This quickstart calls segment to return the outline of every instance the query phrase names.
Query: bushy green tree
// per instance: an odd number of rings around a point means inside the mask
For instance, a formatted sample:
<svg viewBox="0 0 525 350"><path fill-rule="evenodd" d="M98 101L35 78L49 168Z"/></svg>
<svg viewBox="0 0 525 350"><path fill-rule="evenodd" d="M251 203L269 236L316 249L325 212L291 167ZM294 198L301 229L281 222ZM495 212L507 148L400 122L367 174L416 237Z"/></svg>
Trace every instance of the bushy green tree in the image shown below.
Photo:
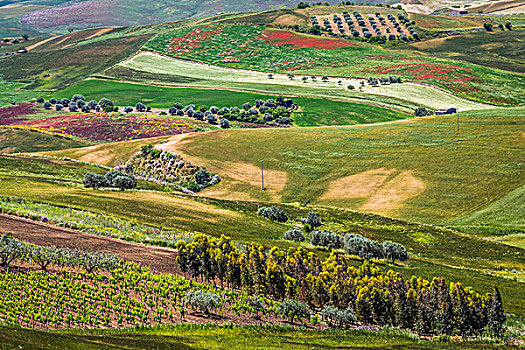
<svg viewBox="0 0 525 350"><path fill-rule="evenodd" d="M303 318L309 318L311 314L310 310L306 304L295 300L284 300L279 306L279 313L286 319L293 323L295 319L299 320L301 322Z"/></svg>
<svg viewBox="0 0 525 350"><path fill-rule="evenodd" d="M269 207L262 207L258 209L257 215L265 217L273 221L281 222L285 222L288 221L288 217L286 213L282 208L275 206L271 206Z"/></svg>
<svg viewBox="0 0 525 350"><path fill-rule="evenodd" d="M99 174L93 173L88 173L84 175L83 184L86 189L87 188L92 188L96 190L107 185L105 177Z"/></svg>

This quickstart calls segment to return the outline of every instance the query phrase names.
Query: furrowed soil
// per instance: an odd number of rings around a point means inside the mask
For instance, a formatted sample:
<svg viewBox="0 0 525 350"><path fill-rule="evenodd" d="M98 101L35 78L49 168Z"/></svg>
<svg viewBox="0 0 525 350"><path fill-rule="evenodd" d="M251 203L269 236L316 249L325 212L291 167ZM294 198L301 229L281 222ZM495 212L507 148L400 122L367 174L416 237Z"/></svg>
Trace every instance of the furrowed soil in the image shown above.
<svg viewBox="0 0 525 350"><path fill-rule="evenodd" d="M64 228L60 228L52 225L32 221L3 214L0 214L0 232L5 233L10 233L17 239L38 245L47 246L54 246L62 248L77 248L89 251L94 251L115 254L124 260L130 261L153 268L155 271L177 275L183 275L178 268L175 260L176 254L174 250L166 248L151 246L104 237Z"/></svg>

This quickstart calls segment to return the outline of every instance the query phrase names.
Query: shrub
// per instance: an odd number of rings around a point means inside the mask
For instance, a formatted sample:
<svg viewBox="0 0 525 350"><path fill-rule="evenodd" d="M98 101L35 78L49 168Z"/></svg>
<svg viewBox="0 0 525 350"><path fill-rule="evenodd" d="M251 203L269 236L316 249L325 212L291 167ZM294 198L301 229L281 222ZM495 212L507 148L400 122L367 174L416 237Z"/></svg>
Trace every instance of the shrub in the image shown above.
<svg viewBox="0 0 525 350"><path fill-rule="evenodd" d="M220 121L220 127L223 128L230 128L230 124L229 120L225 118L221 118Z"/></svg>
<svg viewBox="0 0 525 350"><path fill-rule="evenodd" d="M217 124L217 117L213 114L209 114L206 118L207 122L214 125Z"/></svg>
<svg viewBox="0 0 525 350"><path fill-rule="evenodd" d="M292 228L285 232L283 236L283 239L291 241L299 242L303 242L305 240L305 236L300 228Z"/></svg>
<svg viewBox="0 0 525 350"><path fill-rule="evenodd" d="M348 88L349 90L353 90L356 88L352 85L348 85L347 89Z"/></svg>
<svg viewBox="0 0 525 350"><path fill-rule="evenodd" d="M88 173L84 175L83 183L85 188L92 188L96 190L96 189L107 186L107 183L105 177L101 175L94 173Z"/></svg>
<svg viewBox="0 0 525 350"><path fill-rule="evenodd" d="M340 236L333 232L325 230L315 230L310 233L310 243L315 246L319 246L328 248L329 250L341 248L342 244L342 240Z"/></svg>
<svg viewBox="0 0 525 350"><path fill-rule="evenodd" d="M68 107L70 112L77 112L78 110L78 108L76 104L72 103L70 103Z"/></svg>
<svg viewBox="0 0 525 350"><path fill-rule="evenodd" d="M197 183L198 184L202 185L206 185L209 181L211 177L211 174L205 169L201 169L195 173L195 180Z"/></svg>
<svg viewBox="0 0 525 350"><path fill-rule="evenodd" d="M102 107L101 108L105 110L106 107L114 107L114 102L106 98L102 98L102 100L101 98L98 104Z"/></svg>
<svg viewBox="0 0 525 350"><path fill-rule="evenodd" d="M210 107L209 111L214 114L217 114L219 112L219 108L215 106L211 106L213 107Z"/></svg>
<svg viewBox="0 0 525 350"><path fill-rule="evenodd" d="M284 300L279 306L279 312L284 318L289 320L293 323L295 319L302 321L302 318L309 318L311 314L310 310L306 304L299 302L295 300Z"/></svg>
<svg viewBox="0 0 525 350"><path fill-rule="evenodd" d="M383 254L385 258L390 259L391 259L393 265L394 263L395 265L395 260L404 261L408 260L409 256L408 252L404 246L399 243L388 241L386 241L382 243Z"/></svg>
<svg viewBox="0 0 525 350"><path fill-rule="evenodd" d="M50 97L49 102L54 105L57 103L57 99L53 98L51 98Z"/></svg>
<svg viewBox="0 0 525 350"><path fill-rule="evenodd" d="M284 125L288 125L292 123L292 119L288 117L280 117L275 121L279 124Z"/></svg>
<svg viewBox="0 0 525 350"><path fill-rule="evenodd" d="M5 267L9 266L13 261L20 258L25 256L27 254L28 250L27 246L21 242L17 240L8 234L2 234L0 237L0 266Z"/></svg>
<svg viewBox="0 0 525 350"><path fill-rule="evenodd" d="M344 243L345 249L348 254L356 255L363 259L382 258L384 254L382 246L377 242L369 239L365 237L358 234L347 234L344 238Z"/></svg>
<svg viewBox="0 0 525 350"><path fill-rule="evenodd" d="M209 316L211 310L217 308L220 304L220 300L218 295L214 293L210 292L206 292L201 290L191 290L185 295L184 300L185 304L191 307L192 309L197 310Z"/></svg>
<svg viewBox="0 0 525 350"><path fill-rule="evenodd" d="M58 103L62 104L64 107L68 107L70 103L70 100L66 98L62 98L64 99L58 101Z"/></svg>
<svg viewBox="0 0 525 350"><path fill-rule="evenodd" d="M52 107L52 105L49 101L45 101L47 102L44 102L43 107L48 110Z"/></svg>
<svg viewBox="0 0 525 350"><path fill-rule="evenodd" d="M346 309L342 310L335 307L329 305L325 305L323 309L321 314L324 320L332 327L337 326L342 327L354 324L358 321L351 309Z"/></svg>
<svg viewBox="0 0 525 350"><path fill-rule="evenodd" d="M90 108L86 105L84 105L83 107L82 105L81 111L84 113L88 113L90 112Z"/></svg>
<svg viewBox="0 0 525 350"><path fill-rule="evenodd" d="M137 183L136 179L134 177L126 175L127 176L118 176L114 178L112 185L117 188L118 188L122 191L126 190L127 189L131 189L136 187Z"/></svg>
<svg viewBox="0 0 525 350"><path fill-rule="evenodd" d="M135 109L139 112L144 112L146 111L146 107L142 102L141 104L140 102L135 105Z"/></svg>
<svg viewBox="0 0 525 350"><path fill-rule="evenodd" d="M43 104L44 103L44 99L40 97L40 98L37 99L37 103Z"/></svg>
<svg viewBox="0 0 525 350"><path fill-rule="evenodd" d="M419 107L415 109L414 114L416 117L423 116L432 115L432 112L427 110L425 107Z"/></svg>
<svg viewBox="0 0 525 350"><path fill-rule="evenodd" d="M314 212L309 212L307 215L306 222L310 227L315 228L316 228L322 225L319 214Z"/></svg>
<svg viewBox="0 0 525 350"><path fill-rule="evenodd" d="M90 109L94 109L98 106L98 102L93 100L92 100L88 102L87 105Z"/></svg>
<svg viewBox="0 0 525 350"><path fill-rule="evenodd" d="M64 106L62 104L58 103L55 105L55 110L58 111L62 110Z"/></svg>
<svg viewBox="0 0 525 350"><path fill-rule="evenodd" d="M288 221L288 217L284 210L282 208L275 206L271 206L269 207L262 207L258 209L257 215L265 217L273 221L281 222L285 222Z"/></svg>
<svg viewBox="0 0 525 350"><path fill-rule="evenodd" d="M129 106L125 106L127 107L124 107L124 112L127 113L133 112L133 107Z"/></svg>
<svg viewBox="0 0 525 350"><path fill-rule="evenodd" d="M198 120L204 120L204 113L201 111L197 111L193 113L193 117Z"/></svg>
<svg viewBox="0 0 525 350"><path fill-rule="evenodd" d="M72 98L70 102L78 105L80 101L84 102L85 101L85 97L83 95L79 94L75 94Z"/></svg>

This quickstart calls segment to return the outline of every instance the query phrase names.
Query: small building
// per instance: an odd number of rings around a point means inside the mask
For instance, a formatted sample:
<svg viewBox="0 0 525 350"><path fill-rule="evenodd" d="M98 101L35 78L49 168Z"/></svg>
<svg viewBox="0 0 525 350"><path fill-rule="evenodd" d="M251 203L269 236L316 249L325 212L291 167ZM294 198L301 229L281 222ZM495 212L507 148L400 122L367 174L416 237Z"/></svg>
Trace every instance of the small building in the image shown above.
<svg viewBox="0 0 525 350"><path fill-rule="evenodd" d="M25 48L21 48L16 52L20 54L28 53L28 52Z"/></svg>
<svg viewBox="0 0 525 350"><path fill-rule="evenodd" d="M444 108L437 110L435 114L438 115L444 115L453 114L457 113L457 108Z"/></svg>
<svg viewBox="0 0 525 350"><path fill-rule="evenodd" d="M468 15L468 10L457 10L455 11L451 11L449 14L449 16L455 16Z"/></svg>

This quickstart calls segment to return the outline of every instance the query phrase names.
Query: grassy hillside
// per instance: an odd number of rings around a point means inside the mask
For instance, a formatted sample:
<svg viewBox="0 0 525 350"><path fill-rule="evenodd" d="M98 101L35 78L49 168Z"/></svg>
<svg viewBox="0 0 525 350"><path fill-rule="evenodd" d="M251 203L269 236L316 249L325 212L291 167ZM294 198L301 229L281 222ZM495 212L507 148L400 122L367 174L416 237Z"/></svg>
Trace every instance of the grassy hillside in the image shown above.
<svg viewBox="0 0 525 350"><path fill-rule="evenodd" d="M429 84L440 87L456 95L473 100L505 105L519 105L524 103L522 96L525 85L525 78L522 76L456 61L438 59L428 56L403 55L398 52L386 50L374 45L335 38L329 39L325 37L307 35L286 31L247 25L199 25L161 33L147 43L144 48L175 57L220 66L278 73L287 73L361 78L370 76L393 75L402 77L406 81L412 81Z"/></svg>
<svg viewBox="0 0 525 350"><path fill-rule="evenodd" d="M431 40L410 45L402 48L404 50L408 50L427 54L438 55L445 58L457 59L485 66L514 72L525 73L525 52L523 49L523 42L525 39L525 30L514 30L512 31L482 32L474 34L469 34Z"/></svg>
<svg viewBox="0 0 525 350"><path fill-rule="evenodd" d="M88 143L53 136L27 130L10 129L6 128L0 128L0 153L12 153L35 152L61 150L70 148L85 147L89 145Z"/></svg>
<svg viewBox="0 0 525 350"><path fill-rule="evenodd" d="M400 348L412 350L435 349L447 350L452 349L468 349L485 350L506 348L495 344L475 341L435 342L418 340L406 333L394 330L371 331L363 330L331 330L319 331L281 327L245 326L216 326L212 325L198 326L183 324L178 326L143 328L120 330L101 330L48 332L44 331L0 327L4 337L0 340L0 346L7 348L56 349L102 349L106 350L113 349L163 349L230 349L234 350L251 349L280 349L285 348L302 349L323 348L354 349L358 347L362 349L391 349Z"/></svg>
<svg viewBox="0 0 525 350"><path fill-rule="evenodd" d="M88 99L99 99L103 96L109 98L119 105L133 105L141 101L152 107L163 108L168 108L176 102L186 105L190 104L210 106L226 107L240 106L247 102L254 104L254 100L274 98L282 94L275 90L275 95L261 94L223 90L187 88L170 88L90 79L54 94L59 98L70 96L77 93L81 93ZM317 98L294 97L293 101L301 107L301 111L294 114L295 124L299 126L345 125L381 122L408 118L413 117L409 114L363 103L343 102Z"/></svg>
<svg viewBox="0 0 525 350"><path fill-rule="evenodd" d="M525 186L522 186L489 206L467 216L447 223L454 228L467 232L482 235L493 235L495 240L525 248Z"/></svg>
<svg viewBox="0 0 525 350"><path fill-rule="evenodd" d="M270 80L268 74L244 69L232 69L202 64L149 53L144 53L135 56L104 72L103 76L121 80L129 80L149 84L153 83L171 86L192 86L215 87L227 89L279 94L335 98L356 102L362 101L383 106L412 112L417 106L425 106L436 109L445 106L456 106L462 110L486 108L486 106L459 98L440 90L419 84L392 84L373 87L369 85L361 86L360 80L353 78L330 77L327 81L323 81L321 74L317 75L316 80L312 80L311 76L306 75L307 81L304 81L302 76L297 76L291 79L284 74L274 74ZM355 88L350 91L349 85Z"/></svg>
<svg viewBox="0 0 525 350"><path fill-rule="evenodd" d="M523 108L466 112L459 114L461 133L456 135L456 116L433 117L383 125L329 128L253 130L228 130L178 137L158 147L183 154L194 163L205 166L226 179L221 184L204 191L204 195L226 198L245 198L291 202L307 202L358 209L419 221L436 223L464 216L479 210L500 199L510 192L524 185L523 158L524 137ZM263 157L265 162L267 191L260 192L259 161ZM109 163L115 160L110 154L128 146L124 143L107 146L103 160ZM60 152L55 154L76 156L79 152Z"/></svg>
<svg viewBox="0 0 525 350"><path fill-rule="evenodd" d="M0 73L4 80L31 82L26 88L45 90L53 90L66 87L94 73L102 70L129 56L141 47L148 38L148 35L126 37L95 42L80 46L75 46L55 51L31 52L24 55L17 55L1 58Z"/></svg>
<svg viewBox="0 0 525 350"><path fill-rule="evenodd" d="M283 232L294 225L293 220L284 224L276 223L256 216L257 208L265 203L211 199L158 192L159 186L141 182L142 191L87 190L82 187L81 180L84 173L90 171L101 173L105 171L96 167L58 160L16 157L0 157L0 195L18 197L65 207L86 210L164 229L180 232L201 232L217 237L224 234L239 242L255 242L269 246L276 245L283 248L289 247L292 243L281 239ZM525 313L519 291L523 284L523 270L525 263L523 250L447 230L425 225L414 224L373 215L331 208L316 208L293 205L284 205L285 210L292 219L306 216L311 209L319 212L327 229L334 230L342 234L357 232L379 241L392 240L402 243L410 250L411 258L407 263L387 266L408 276L415 275L430 279L438 274L450 281L460 281L481 291L489 291L495 283L504 294L505 306L508 311L519 314ZM323 256L327 254L325 250L302 243L304 247ZM45 206L39 206L39 214L45 215ZM359 265L361 260L352 260L352 264Z"/></svg>

